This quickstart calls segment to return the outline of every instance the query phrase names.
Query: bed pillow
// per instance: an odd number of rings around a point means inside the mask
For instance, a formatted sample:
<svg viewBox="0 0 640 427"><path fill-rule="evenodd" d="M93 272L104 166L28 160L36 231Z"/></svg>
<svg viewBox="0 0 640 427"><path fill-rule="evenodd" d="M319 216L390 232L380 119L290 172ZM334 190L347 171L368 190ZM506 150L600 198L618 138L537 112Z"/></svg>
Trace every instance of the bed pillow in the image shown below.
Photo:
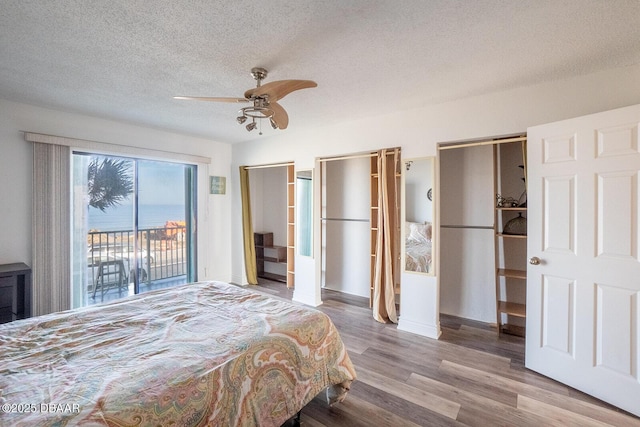
<svg viewBox="0 0 640 427"><path fill-rule="evenodd" d="M432 237L432 224L429 222L422 223L410 222L406 222L406 241L431 241Z"/></svg>

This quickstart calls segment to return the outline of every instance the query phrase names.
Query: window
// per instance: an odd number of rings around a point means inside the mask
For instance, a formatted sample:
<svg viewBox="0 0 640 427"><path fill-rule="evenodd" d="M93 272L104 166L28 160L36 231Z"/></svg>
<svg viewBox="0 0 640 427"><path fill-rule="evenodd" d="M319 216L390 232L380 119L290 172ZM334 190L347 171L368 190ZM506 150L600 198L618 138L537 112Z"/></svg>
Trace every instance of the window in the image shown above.
<svg viewBox="0 0 640 427"><path fill-rule="evenodd" d="M178 163L82 153L73 153L73 272L72 307L88 305L184 283L195 281L195 208L196 166Z"/></svg>

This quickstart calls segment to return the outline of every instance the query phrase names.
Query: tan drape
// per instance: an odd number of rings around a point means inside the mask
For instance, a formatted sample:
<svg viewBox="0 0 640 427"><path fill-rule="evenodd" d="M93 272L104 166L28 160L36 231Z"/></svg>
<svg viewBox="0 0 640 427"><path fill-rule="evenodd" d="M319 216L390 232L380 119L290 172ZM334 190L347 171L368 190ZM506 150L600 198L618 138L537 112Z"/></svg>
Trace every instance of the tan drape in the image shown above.
<svg viewBox="0 0 640 427"><path fill-rule="evenodd" d="M32 275L33 279L32 306L33 315L37 316L69 309L71 304L71 285L70 196L70 148L66 146L38 143L33 143L34 150L33 163L33 219L32 236L33 248Z"/></svg>
<svg viewBox="0 0 640 427"><path fill-rule="evenodd" d="M241 188L242 210L243 239L245 266L247 280L249 284L258 285L257 274L256 256L252 220L250 199L249 172L245 167L240 166L240 182Z"/></svg>
<svg viewBox="0 0 640 427"><path fill-rule="evenodd" d="M398 250L397 244L398 230L398 215L397 208L398 194L395 175L399 158L399 149L391 150L383 149L378 152L378 229L375 256L373 315L374 319L380 322L390 322L397 323L397 315L395 301L395 281L397 265L396 261ZM394 154L386 155L390 151Z"/></svg>

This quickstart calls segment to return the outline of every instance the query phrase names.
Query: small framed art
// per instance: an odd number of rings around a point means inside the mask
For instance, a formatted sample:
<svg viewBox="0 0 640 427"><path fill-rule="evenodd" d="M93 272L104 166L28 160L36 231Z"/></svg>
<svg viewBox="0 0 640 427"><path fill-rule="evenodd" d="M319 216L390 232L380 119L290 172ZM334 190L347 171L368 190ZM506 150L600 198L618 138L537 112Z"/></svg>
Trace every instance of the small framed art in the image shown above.
<svg viewBox="0 0 640 427"><path fill-rule="evenodd" d="M210 194L225 194L226 192L226 177L220 176L210 176Z"/></svg>

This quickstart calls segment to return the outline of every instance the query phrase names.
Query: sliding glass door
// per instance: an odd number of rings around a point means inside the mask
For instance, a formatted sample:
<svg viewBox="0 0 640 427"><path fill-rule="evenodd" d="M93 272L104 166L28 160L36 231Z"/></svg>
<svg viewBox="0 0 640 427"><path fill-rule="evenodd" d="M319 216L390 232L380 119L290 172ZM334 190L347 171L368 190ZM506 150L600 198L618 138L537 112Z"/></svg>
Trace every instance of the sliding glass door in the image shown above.
<svg viewBox="0 0 640 427"><path fill-rule="evenodd" d="M84 306L188 282L195 281L195 166L175 163L78 153L73 153L73 205L73 307Z"/></svg>

